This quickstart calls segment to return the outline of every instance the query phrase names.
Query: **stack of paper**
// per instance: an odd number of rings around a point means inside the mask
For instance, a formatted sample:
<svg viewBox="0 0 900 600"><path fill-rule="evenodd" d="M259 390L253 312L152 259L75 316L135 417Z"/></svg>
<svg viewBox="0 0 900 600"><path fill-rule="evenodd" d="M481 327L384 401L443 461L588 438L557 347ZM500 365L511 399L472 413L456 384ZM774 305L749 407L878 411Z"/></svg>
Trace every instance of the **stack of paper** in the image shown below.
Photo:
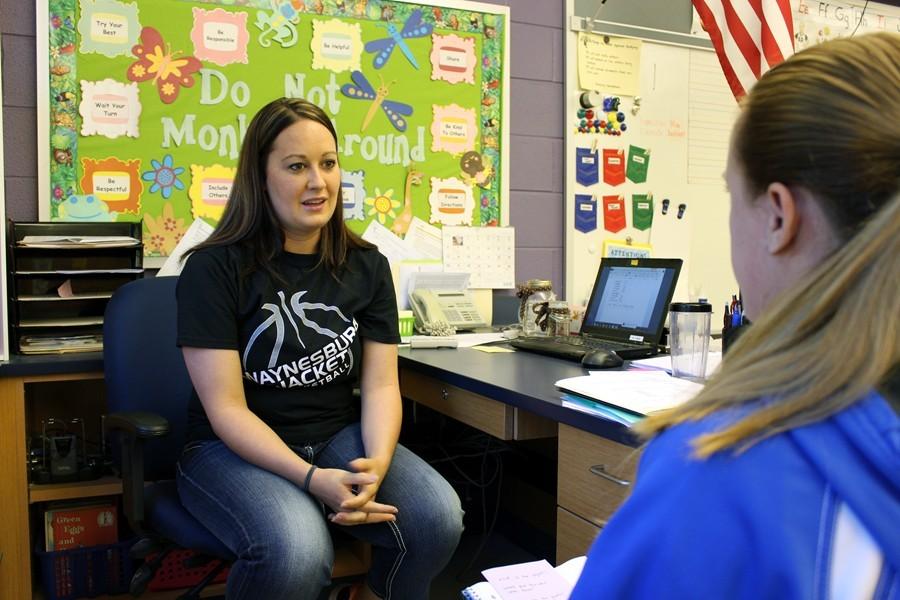
<svg viewBox="0 0 900 600"><path fill-rule="evenodd" d="M86 334L85 335L59 336L22 336L19 343L21 353L26 354L40 354L97 351L102 350L102 334Z"/></svg>
<svg viewBox="0 0 900 600"><path fill-rule="evenodd" d="M17 242L18 247L57 249L94 247L112 248L136 246L140 244L139 240L129 236L26 236Z"/></svg>
<svg viewBox="0 0 900 600"><path fill-rule="evenodd" d="M580 556L572 559L554 568L545 560L517 564L489 569L481 571L487 580L466 588L462 592L462 597L467 600L564 600L568 598L578 579L586 561L586 556Z"/></svg>
<svg viewBox="0 0 900 600"><path fill-rule="evenodd" d="M595 371L590 375L559 380L554 384L560 389L629 411L641 415L647 415L653 412L668 409L683 403L695 396L702 388L701 384L682 379L672 377L663 371L650 370L646 371Z"/></svg>

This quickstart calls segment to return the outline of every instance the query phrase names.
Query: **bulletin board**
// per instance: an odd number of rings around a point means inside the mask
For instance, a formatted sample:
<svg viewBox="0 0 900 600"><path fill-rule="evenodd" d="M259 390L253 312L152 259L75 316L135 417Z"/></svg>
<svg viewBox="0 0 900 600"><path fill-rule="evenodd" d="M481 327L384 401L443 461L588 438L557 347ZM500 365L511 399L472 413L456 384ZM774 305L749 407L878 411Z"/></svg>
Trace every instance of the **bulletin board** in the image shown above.
<svg viewBox="0 0 900 600"><path fill-rule="evenodd" d="M40 215L43 220L142 221L147 257L167 257L195 217L216 224L230 192L240 145L250 119L263 104L282 96L306 98L324 109L334 120L339 136L344 214L349 227L360 234L374 219L402 238L413 216L435 225L494 226L506 224L508 211L508 7L450 0L427 5L388 0L46 0L38 3L39 64L47 67L39 95Z"/></svg>
<svg viewBox="0 0 900 600"><path fill-rule="evenodd" d="M7 361L9 355L8 324L7 302L0 302L0 361ZM5 217L5 190L3 145L0 143L0 183L4 183L4 185L0 185L0 217ZM7 298L7 286L6 251L1 251L0 256L0 297ZM2 226L0 230L0 248L6 249L6 227ZM3 139L3 125L2 112L0 112L0 139ZM2 71L2 44L0 44L0 71ZM2 72L0 72L0 97L2 97Z"/></svg>

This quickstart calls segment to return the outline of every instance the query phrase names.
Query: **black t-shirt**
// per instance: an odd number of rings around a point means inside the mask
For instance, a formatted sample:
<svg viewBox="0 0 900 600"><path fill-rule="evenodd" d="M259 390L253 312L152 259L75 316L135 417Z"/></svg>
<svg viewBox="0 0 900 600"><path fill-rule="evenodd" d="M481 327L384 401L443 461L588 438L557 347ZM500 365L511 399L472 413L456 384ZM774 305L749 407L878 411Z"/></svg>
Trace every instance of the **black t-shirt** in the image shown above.
<svg viewBox="0 0 900 600"><path fill-rule="evenodd" d="M245 396L249 407L285 441L294 445L323 441L359 417L358 403L353 399L353 386L358 382L362 337L384 343L399 343L395 293L387 260L375 249L352 249L337 279L323 266L317 266L320 256L283 253L274 260L273 267L289 285L282 284L260 269L243 278L243 253L236 247L215 247L193 253L187 261L177 286L179 346L238 350L241 361ZM195 391L188 413L188 441L216 438Z"/></svg>

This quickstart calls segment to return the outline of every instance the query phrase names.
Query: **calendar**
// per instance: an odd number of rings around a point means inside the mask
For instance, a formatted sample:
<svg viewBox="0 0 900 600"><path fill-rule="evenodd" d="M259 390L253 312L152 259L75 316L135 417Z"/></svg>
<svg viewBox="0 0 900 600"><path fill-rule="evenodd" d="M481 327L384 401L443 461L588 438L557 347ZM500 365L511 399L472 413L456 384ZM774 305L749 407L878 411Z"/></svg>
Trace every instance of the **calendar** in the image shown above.
<svg viewBox="0 0 900 600"><path fill-rule="evenodd" d="M511 227L446 227L442 228L443 266L445 272L470 272L470 288L515 288L515 230Z"/></svg>

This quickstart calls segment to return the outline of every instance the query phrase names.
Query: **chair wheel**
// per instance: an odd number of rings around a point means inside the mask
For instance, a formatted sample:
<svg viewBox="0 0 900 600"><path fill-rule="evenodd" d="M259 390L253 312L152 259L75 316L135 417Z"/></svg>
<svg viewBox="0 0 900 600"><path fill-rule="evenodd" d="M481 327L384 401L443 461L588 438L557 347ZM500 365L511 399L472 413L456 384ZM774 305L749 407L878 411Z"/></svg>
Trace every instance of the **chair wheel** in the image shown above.
<svg viewBox="0 0 900 600"><path fill-rule="evenodd" d="M132 546L129 552L132 558L139 559L145 559L148 555L159 551L161 545L157 540L149 538L142 538Z"/></svg>
<svg viewBox="0 0 900 600"><path fill-rule="evenodd" d="M134 597L138 597L143 594L154 575L154 569L146 564L139 567L135 572L131 580L129 588L129 593Z"/></svg>

